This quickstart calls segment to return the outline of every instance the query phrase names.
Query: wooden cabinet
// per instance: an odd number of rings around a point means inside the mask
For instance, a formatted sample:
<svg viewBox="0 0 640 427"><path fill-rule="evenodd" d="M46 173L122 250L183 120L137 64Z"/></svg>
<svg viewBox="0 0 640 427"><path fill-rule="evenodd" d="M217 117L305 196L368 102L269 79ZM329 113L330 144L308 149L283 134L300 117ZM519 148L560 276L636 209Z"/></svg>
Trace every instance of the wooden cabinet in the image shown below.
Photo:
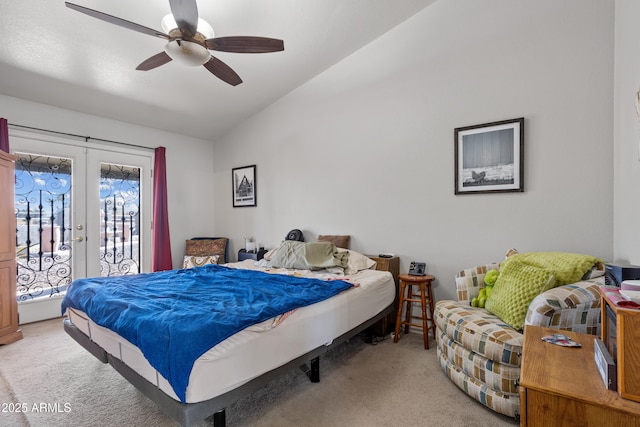
<svg viewBox="0 0 640 427"><path fill-rule="evenodd" d="M601 305L602 333L602 340L606 343L612 340L612 349L617 353L612 355L616 362L617 372L617 382L618 392L625 398L640 402L640 358L640 310L622 308L618 307L609 300L605 293L601 290L602 301Z"/></svg>
<svg viewBox="0 0 640 427"><path fill-rule="evenodd" d="M525 326L523 353L521 365L520 388L521 409L520 420L521 426L640 426L640 403L623 398L616 392L607 389L597 369L594 358L594 341L596 336L532 326ZM541 341L542 336L556 333L563 333L582 345L580 348L564 347Z"/></svg>
<svg viewBox="0 0 640 427"><path fill-rule="evenodd" d="M18 328L18 319L16 293L16 275L15 242L16 224L14 206L14 165L15 157L0 150L0 344L9 344L22 338L22 333Z"/></svg>
<svg viewBox="0 0 640 427"><path fill-rule="evenodd" d="M373 256L367 256L377 262L376 270L387 271L391 273L394 279L396 290L394 302L394 308L393 312L372 326L371 331L375 336L383 336L391 332L395 329L395 323L397 315L398 305L399 300L398 296L399 284L399 273L400 261L399 257L394 257L388 258Z"/></svg>

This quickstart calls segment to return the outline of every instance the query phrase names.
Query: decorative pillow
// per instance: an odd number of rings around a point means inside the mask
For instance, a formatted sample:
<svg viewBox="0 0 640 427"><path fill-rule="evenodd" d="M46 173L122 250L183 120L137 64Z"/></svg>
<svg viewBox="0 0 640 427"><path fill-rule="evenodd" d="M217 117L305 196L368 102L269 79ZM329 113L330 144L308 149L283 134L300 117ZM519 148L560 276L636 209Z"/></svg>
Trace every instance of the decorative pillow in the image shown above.
<svg viewBox="0 0 640 427"><path fill-rule="evenodd" d="M220 238L218 239L204 239L186 240L186 246L185 255L192 256L199 256L199 257L215 255L219 255L220 259L225 260L225 254L228 238Z"/></svg>
<svg viewBox="0 0 640 427"><path fill-rule="evenodd" d="M539 294L555 286L555 276L551 270L522 263L516 258L510 257L500 265L500 274L491 292L486 301L485 308L516 330L522 330L528 308L534 298Z"/></svg>
<svg viewBox="0 0 640 427"><path fill-rule="evenodd" d="M373 260L364 255L354 251L346 249L338 249L339 252L348 252L349 254L348 262L347 266L343 272L347 275L355 274L360 271L367 269L371 269L375 267L377 263Z"/></svg>
<svg viewBox="0 0 640 427"><path fill-rule="evenodd" d="M547 252L531 252L513 255L509 259L516 258L521 262L536 267L549 269L554 273L557 286L571 284L581 280L589 270L593 268L595 264L603 260L590 255L576 253L562 252Z"/></svg>
<svg viewBox="0 0 640 427"><path fill-rule="evenodd" d="M329 242L334 244L338 248L348 249L350 239L350 235L318 235L317 240L319 242Z"/></svg>
<svg viewBox="0 0 640 427"><path fill-rule="evenodd" d="M207 264L218 264L219 255L213 255L207 256L202 257L196 256L184 256L183 268L185 269L190 268L203 266Z"/></svg>

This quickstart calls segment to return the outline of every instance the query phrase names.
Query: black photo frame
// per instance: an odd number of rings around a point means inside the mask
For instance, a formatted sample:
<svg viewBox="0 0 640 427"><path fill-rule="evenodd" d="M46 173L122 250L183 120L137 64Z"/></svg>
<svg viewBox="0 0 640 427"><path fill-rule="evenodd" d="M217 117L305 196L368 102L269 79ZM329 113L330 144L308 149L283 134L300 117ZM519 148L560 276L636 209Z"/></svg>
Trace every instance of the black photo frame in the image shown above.
<svg viewBox="0 0 640 427"><path fill-rule="evenodd" d="M524 192L524 118L515 119L457 128L454 133L455 153L455 194L487 193L504 192Z"/></svg>
<svg viewBox="0 0 640 427"><path fill-rule="evenodd" d="M409 275L422 276L426 275L426 264L427 263L411 261L408 273Z"/></svg>
<svg viewBox="0 0 640 427"><path fill-rule="evenodd" d="M232 169L232 185L233 207L246 207L257 206L257 188L256 165L251 165L249 166L238 167Z"/></svg>

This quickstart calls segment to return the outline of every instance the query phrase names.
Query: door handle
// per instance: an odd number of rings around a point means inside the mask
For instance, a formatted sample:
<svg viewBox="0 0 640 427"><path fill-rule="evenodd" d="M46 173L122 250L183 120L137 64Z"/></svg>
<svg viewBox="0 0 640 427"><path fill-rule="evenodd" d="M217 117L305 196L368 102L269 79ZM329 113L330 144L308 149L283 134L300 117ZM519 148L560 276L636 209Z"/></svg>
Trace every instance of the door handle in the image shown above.
<svg viewBox="0 0 640 427"><path fill-rule="evenodd" d="M80 237L76 237L75 239L72 240L76 242L81 242L85 239L81 236L78 236Z"/></svg>

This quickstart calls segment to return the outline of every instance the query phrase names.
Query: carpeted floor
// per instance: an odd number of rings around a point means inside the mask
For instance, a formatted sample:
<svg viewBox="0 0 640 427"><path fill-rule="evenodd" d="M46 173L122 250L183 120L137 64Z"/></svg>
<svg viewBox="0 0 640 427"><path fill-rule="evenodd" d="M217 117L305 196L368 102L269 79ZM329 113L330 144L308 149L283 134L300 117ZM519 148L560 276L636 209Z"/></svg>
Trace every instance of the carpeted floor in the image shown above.
<svg viewBox="0 0 640 427"><path fill-rule="evenodd" d="M404 335L396 345L389 339L374 345L365 343L361 335L321 357L321 383L312 384L300 370L294 370L227 408L227 426L276 426L281 427L352 426L509 426L518 424L516 420L495 414L467 396L449 381L436 360L435 340L431 339L431 350L423 350L421 334ZM175 422L161 413L159 409L118 374L112 367L101 363L63 332L61 318L22 326L25 339L0 348L0 425L45 427L68 426L176 426Z"/></svg>

